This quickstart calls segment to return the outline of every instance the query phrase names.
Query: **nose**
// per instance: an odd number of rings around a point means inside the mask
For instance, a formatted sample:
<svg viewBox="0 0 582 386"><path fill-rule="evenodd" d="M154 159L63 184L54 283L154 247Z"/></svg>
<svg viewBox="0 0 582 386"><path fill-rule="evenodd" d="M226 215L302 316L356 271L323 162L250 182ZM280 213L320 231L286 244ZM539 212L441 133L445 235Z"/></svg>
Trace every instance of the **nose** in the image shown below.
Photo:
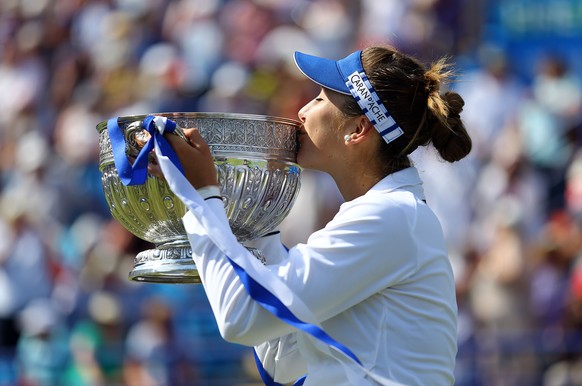
<svg viewBox="0 0 582 386"><path fill-rule="evenodd" d="M298 113L298 117L301 122L305 122L305 115L307 110L307 106L309 105L306 104L300 109Z"/></svg>

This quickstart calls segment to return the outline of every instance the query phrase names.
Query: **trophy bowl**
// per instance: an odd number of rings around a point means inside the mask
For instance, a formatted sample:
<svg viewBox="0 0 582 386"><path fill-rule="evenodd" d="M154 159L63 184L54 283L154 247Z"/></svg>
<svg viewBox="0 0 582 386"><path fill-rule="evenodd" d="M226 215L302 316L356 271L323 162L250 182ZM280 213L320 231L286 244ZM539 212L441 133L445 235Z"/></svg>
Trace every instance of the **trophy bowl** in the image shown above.
<svg viewBox="0 0 582 386"><path fill-rule="evenodd" d="M218 113L188 112L184 113L155 113L176 122L177 132L187 128L197 128L209 146L213 155L221 189L221 194L231 229L240 243L261 237L275 229L289 213L300 189L300 169L296 163L297 142L296 133L300 123L289 119L258 115ZM164 180L148 175L143 185L125 185L121 182L114 162L113 151L107 128L107 120L97 124L99 136L99 168L102 174L102 184L105 197L113 217L135 236L154 244L154 248L137 253L129 279L135 281L166 283L201 283L192 255L197 252L191 248L181 219L186 212L186 207L172 191ZM144 144L142 122L146 115L118 117L117 122L125 140L125 152L128 157L135 156ZM261 259L261 251L251 250L256 257Z"/></svg>

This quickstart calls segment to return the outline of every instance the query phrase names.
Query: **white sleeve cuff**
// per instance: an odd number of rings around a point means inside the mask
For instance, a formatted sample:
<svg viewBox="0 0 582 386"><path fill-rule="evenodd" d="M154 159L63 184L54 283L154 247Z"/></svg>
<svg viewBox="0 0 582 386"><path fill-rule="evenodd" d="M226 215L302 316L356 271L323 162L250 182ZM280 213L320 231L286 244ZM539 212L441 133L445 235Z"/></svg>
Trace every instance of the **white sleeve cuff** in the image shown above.
<svg viewBox="0 0 582 386"><path fill-rule="evenodd" d="M221 196L221 190L219 186L215 185L210 185L197 189L197 191L202 198L206 199L213 196Z"/></svg>

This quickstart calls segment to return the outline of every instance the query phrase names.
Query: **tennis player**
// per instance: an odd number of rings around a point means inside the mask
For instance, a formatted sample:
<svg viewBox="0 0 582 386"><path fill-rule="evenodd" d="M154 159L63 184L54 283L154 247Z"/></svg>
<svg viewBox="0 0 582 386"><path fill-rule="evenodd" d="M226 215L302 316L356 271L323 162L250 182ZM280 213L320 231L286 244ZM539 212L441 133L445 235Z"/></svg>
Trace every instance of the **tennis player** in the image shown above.
<svg viewBox="0 0 582 386"><path fill-rule="evenodd" d="M457 310L454 281L440 224L425 198L419 175L408 155L420 146L432 145L444 161L455 162L465 157L471 150L471 140L460 118L464 100L454 92L441 93L441 86L451 77L450 68L444 59L426 67L415 59L388 47L370 47L337 61L297 52L294 59L302 73L322 88L319 94L299 111L300 120L298 162L301 167L327 172L334 179L345 200L335 217L322 229L312 234L306 243L287 250L281 244L278 233L251 242L267 256L267 265L263 265L238 244L228 225L211 152L196 129L185 130L189 143L174 135L165 135L183 167L183 175L156 146L162 170L172 189L190 208L183 221L195 252L195 262L222 335L228 341L255 347L257 362L264 382L271 385L284 384L300 379L296 384L325 386L406 385L452 385L457 347Z"/></svg>

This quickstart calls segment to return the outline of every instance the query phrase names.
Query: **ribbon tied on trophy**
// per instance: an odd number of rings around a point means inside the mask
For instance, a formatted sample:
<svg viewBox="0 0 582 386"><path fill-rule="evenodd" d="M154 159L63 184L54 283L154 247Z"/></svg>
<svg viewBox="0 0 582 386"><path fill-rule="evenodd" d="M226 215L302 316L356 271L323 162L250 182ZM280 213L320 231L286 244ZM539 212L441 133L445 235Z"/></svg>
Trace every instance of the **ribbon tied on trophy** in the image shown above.
<svg viewBox="0 0 582 386"><path fill-rule="evenodd" d="M152 115L148 115L143 121L142 126L150 135L150 137L141 150L132 164L126 155L126 144L124 136L119 127L117 118L112 118L108 121L107 126L108 132L112 147L115 165L120 179L124 185L139 185L144 184L147 178L147 169L149 158L149 154L154 148L154 141L157 141L159 146L163 153L168 156L174 165L183 173L183 169L175 153L169 143L163 136L165 132L174 133L177 126L175 122L165 117Z"/></svg>

